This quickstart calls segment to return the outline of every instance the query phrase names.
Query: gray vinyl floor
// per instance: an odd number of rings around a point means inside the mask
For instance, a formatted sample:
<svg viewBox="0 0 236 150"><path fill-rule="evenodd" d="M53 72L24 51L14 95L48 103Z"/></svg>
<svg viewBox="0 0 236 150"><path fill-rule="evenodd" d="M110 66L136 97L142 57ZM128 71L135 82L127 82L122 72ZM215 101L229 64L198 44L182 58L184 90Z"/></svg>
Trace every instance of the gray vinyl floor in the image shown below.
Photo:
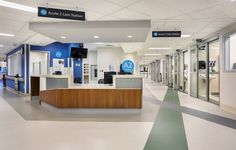
<svg viewBox="0 0 236 150"><path fill-rule="evenodd" d="M55 108L49 107L46 105L39 105L38 100L31 100L29 96L20 96L0 86L0 96L19 114L26 120L34 120L57 121L91 121L120 122L152 122L154 121L159 109L159 105L155 104L156 98L145 88L143 92L143 109L139 110L129 110L107 109L109 110L101 109L96 109L91 110L85 109L81 109L75 113L75 109L71 110L62 111ZM154 103L150 103L150 101L153 102Z"/></svg>

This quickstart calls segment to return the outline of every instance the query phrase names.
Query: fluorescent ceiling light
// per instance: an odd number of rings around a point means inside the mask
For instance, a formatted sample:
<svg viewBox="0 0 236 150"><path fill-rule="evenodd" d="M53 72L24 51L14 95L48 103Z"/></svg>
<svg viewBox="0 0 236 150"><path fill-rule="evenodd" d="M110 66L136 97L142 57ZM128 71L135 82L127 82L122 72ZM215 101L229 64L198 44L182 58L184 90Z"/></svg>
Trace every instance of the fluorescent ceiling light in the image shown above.
<svg viewBox="0 0 236 150"><path fill-rule="evenodd" d="M193 35L189 35L185 34L187 35L181 35L182 38L187 38L192 36Z"/></svg>
<svg viewBox="0 0 236 150"><path fill-rule="evenodd" d="M106 43L103 42L95 42L94 44L102 45Z"/></svg>
<svg viewBox="0 0 236 150"><path fill-rule="evenodd" d="M12 37L16 35L13 34L1 33L0 32L0 36L5 36Z"/></svg>
<svg viewBox="0 0 236 150"><path fill-rule="evenodd" d="M146 56L160 56L162 54L143 54Z"/></svg>
<svg viewBox="0 0 236 150"><path fill-rule="evenodd" d="M101 38L100 37L96 35L92 37L96 38L95 39Z"/></svg>
<svg viewBox="0 0 236 150"><path fill-rule="evenodd" d="M131 35L126 36L129 38L130 38L134 37Z"/></svg>
<svg viewBox="0 0 236 150"><path fill-rule="evenodd" d="M4 47L4 45L0 45L0 48Z"/></svg>
<svg viewBox="0 0 236 150"><path fill-rule="evenodd" d="M37 9L32 7L27 6L15 3L2 0L0 0L0 6L2 6L6 7L20 10L29 12L33 13L37 13Z"/></svg>
<svg viewBox="0 0 236 150"><path fill-rule="evenodd" d="M148 48L151 50L171 50L171 47L155 47L157 48L153 47L155 48Z"/></svg>
<svg viewBox="0 0 236 150"><path fill-rule="evenodd" d="M64 36L59 37L62 39L66 39L68 37Z"/></svg>

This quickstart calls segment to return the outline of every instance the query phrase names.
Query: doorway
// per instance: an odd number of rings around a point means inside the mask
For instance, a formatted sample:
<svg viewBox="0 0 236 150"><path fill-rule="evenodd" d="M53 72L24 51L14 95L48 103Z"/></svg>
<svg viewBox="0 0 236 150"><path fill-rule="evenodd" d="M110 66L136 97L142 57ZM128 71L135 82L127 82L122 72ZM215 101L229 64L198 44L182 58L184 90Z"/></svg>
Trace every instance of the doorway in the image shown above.
<svg viewBox="0 0 236 150"><path fill-rule="evenodd" d="M204 100L208 100L208 72L207 70L208 66L207 61L208 63L207 57L208 55L207 44L203 44L198 47L198 96L199 98Z"/></svg>
<svg viewBox="0 0 236 150"><path fill-rule="evenodd" d="M219 40L215 40L217 41L210 42L209 45L209 63L208 67L209 73L209 101L213 102L214 103L219 104L220 100L220 62L220 47Z"/></svg>
<svg viewBox="0 0 236 150"><path fill-rule="evenodd" d="M198 98L217 104L219 104L220 100L220 48L219 39L217 39L198 46L198 66L197 64L198 72L197 70L198 77L197 81L198 83L198 87L196 91L195 87L192 88L192 92L194 95L197 90L198 96ZM193 79L195 77L191 75ZM193 62L194 64L194 61L190 61Z"/></svg>

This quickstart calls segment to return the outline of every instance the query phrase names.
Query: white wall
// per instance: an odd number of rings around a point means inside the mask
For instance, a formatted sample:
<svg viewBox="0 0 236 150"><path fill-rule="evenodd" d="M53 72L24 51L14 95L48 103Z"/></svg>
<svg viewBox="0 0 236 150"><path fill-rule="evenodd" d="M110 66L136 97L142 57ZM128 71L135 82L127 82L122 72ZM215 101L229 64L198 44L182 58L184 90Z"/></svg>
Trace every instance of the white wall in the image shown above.
<svg viewBox="0 0 236 150"><path fill-rule="evenodd" d="M235 31L236 33L236 23L233 24L225 28L220 31L220 39L221 57L220 55L221 64L220 71L221 69L220 82L220 106L228 110L232 110L232 111L236 112L236 94L235 90L236 86L236 72L224 72L223 69L223 48L224 38L225 34L231 33Z"/></svg>
<svg viewBox="0 0 236 150"><path fill-rule="evenodd" d="M96 65L97 63L97 51L88 51L88 54L87 59L83 59L83 63L87 63L91 65Z"/></svg>
<svg viewBox="0 0 236 150"><path fill-rule="evenodd" d="M42 73L45 74L47 73L47 68L48 70L47 66L48 68L47 62L48 64L47 60L48 62L47 58L48 60L48 53L44 52L30 52L30 74L33 74L33 63L38 62L36 63L40 62L44 62L42 68Z"/></svg>
<svg viewBox="0 0 236 150"><path fill-rule="evenodd" d="M104 77L104 72L109 71L114 71L119 72L120 68L120 65L123 59L124 55L124 53L122 49L121 48L113 47L108 47L104 48L98 48L97 52L97 56L98 74L98 79L103 79ZM110 69L109 66L113 66L112 67L113 70L108 70Z"/></svg>

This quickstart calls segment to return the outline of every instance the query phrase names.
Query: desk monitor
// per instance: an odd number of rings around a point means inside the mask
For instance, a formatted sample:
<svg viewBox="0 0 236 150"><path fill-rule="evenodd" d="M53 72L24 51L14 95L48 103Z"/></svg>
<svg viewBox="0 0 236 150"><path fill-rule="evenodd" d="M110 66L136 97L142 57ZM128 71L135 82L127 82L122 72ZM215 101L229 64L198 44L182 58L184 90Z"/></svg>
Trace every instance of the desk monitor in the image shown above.
<svg viewBox="0 0 236 150"><path fill-rule="evenodd" d="M112 84L113 82L113 75L116 75L116 72L104 72L104 84Z"/></svg>

